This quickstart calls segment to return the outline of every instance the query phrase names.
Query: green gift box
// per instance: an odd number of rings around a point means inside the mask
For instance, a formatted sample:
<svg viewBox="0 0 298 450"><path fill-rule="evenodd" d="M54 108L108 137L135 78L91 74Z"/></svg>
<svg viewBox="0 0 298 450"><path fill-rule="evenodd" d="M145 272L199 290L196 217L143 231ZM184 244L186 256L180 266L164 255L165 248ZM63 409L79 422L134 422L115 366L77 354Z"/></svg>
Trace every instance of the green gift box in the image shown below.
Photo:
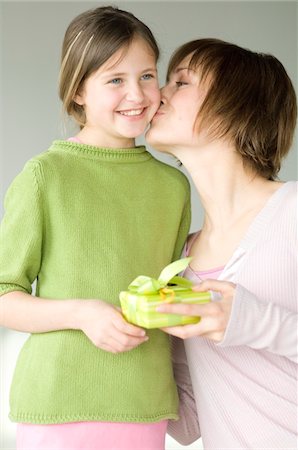
<svg viewBox="0 0 298 450"><path fill-rule="evenodd" d="M192 284L189 280L175 275L185 269L192 258L184 258L170 264L163 269L158 279L151 278L147 276L139 276L130 284L127 291L122 291L119 296L123 315L127 321L145 328L157 328L180 325L199 323L200 317L160 313L156 311L156 307L164 303L208 303L211 299L211 294L208 292L195 292L191 290Z"/></svg>

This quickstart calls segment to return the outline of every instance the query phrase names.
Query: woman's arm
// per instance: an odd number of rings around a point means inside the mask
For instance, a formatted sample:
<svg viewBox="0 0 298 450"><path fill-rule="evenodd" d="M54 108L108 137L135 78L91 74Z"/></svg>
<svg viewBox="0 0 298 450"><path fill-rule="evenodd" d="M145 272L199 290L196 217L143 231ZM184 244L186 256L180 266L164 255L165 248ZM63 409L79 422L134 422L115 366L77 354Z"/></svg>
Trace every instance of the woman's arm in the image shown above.
<svg viewBox="0 0 298 450"><path fill-rule="evenodd" d="M189 445L198 439L201 436L199 426L196 405L193 392L191 379L186 356L183 340L172 337L172 356L174 375L178 390L179 400L179 421L170 420L168 426L168 433L182 445Z"/></svg>
<svg viewBox="0 0 298 450"><path fill-rule="evenodd" d="M298 315L294 312L283 308L275 304L263 302L242 286L230 282L215 280L205 280L193 290L202 291L212 290L221 293L221 300L202 305L186 304L163 305L156 309L160 312L179 314L193 316L200 316L202 320L198 324L166 328L165 331L172 335L185 339L195 336L201 336L213 340L223 347L232 346L246 345L254 349L263 349L278 355L283 356L297 363L297 337Z"/></svg>
<svg viewBox="0 0 298 450"><path fill-rule="evenodd" d="M70 329L79 330L83 331L95 346L107 351L114 353L127 351L139 345L147 340L144 330L126 322L119 310L115 307L107 303L100 300L79 300L75 299L67 300L61 300L43 299L38 297L34 297L26 293L18 291L14 291L5 294L0 297L0 326L5 327L19 331L31 333L40 333Z"/></svg>

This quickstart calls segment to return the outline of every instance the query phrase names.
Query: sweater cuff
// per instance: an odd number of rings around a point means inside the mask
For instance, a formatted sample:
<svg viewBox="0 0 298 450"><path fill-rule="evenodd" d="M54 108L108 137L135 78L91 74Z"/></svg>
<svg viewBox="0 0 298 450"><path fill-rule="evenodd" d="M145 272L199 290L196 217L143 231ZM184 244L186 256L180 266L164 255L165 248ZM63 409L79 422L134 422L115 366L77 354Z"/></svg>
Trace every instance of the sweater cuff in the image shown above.
<svg viewBox="0 0 298 450"><path fill-rule="evenodd" d="M23 287L17 284L7 283L3 284L0 284L0 296L2 296L10 292L16 291L20 291L26 293L31 294L31 291L29 292Z"/></svg>

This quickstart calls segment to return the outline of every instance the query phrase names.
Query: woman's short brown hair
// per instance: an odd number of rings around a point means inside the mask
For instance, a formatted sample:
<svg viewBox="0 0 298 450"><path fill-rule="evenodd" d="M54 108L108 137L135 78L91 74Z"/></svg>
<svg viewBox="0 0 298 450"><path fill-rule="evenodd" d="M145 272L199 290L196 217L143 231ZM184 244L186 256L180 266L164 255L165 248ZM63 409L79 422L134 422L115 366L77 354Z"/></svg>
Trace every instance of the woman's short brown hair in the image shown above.
<svg viewBox="0 0 298 450"><path fill-rule="evenodd" d="M158 45L150 29L142 22L131 13L111 6L106 6L86 11L74 18L68 27L65 34L62 48L61 63L59 86L59 94L63 104L64 110L70 115L79 123L81 127L85 125L85 115L83 107L75 103L74 99L76 95L82 87L85 80L121 48L126 49L135 37L139 37L143 39L151 49L157 61L159 56L159 50Z"/></svg>
<svg viewBox="0 0 298 450"><path fill-rule="evenodd" d="M280 170L281 162L288 152L292 142L296 124L297 112L296 95L291 81L280 61L272 55L254 52L224 41L209 38L191 41L178 48L171 58L168 69L168 78L185 58L190 57L189 69L196 70L199 74L203 82L207 80L207 93L204 101L198 113L196 124L199 130L204 128L208 130L208 135L215 138L224 137L229 139L243 158L243 162L257 173L268 179L274 179Z"/></svg>

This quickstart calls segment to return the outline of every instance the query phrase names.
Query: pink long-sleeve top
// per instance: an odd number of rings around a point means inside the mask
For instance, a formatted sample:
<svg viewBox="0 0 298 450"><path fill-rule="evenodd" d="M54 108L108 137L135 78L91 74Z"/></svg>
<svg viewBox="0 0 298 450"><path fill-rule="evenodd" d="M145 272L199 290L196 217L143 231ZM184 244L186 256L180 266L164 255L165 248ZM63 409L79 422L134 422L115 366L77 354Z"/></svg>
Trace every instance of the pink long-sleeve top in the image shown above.
<svg viewBox="0 0 298 450"><path fill-rule="evenodd" d="M223 339L219 344L201 337L195 337L184 341L174 339L174 369L180 397L180 420L169 424L169 433L181 443L189 444L201 436L205 450L244 449L297 449L297 242L297 182L286 182L275 192L254 220L231 259L220 273L218 279L232 281L237 285L230 319ZM183 275L197 282L201 281L198 274L189 270Z"/></svg>

